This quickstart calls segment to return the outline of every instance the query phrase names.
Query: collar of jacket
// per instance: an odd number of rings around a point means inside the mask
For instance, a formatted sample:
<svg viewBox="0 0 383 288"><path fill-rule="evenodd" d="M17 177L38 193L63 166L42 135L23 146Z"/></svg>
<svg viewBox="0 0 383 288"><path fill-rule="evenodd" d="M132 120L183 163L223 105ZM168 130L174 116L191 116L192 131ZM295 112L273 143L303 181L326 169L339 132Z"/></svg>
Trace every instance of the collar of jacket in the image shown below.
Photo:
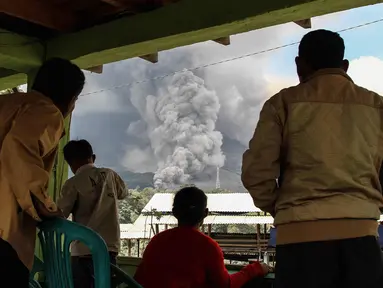
<svg viewBox="0 0 383 288"><path fill-rule="evenodd" d="M313 79L314 78L325 75L339 75L344 77L348 80L352 82L354 81L351 78L343 69L339 68L329 68L327 69L322 69L315 72L315 73L308 77L304 80L301 82L303 83L307 82Z"/></svg>
<svg viewBox="0 0 383 288"><path fill-rule="evenodd" d="M75 174L76 175L77 175L81 172L90 168L96 167L95 166L95 165L91 163L87 163L89 164L86 164L82 166L79 168L78 169Z"/></svg>

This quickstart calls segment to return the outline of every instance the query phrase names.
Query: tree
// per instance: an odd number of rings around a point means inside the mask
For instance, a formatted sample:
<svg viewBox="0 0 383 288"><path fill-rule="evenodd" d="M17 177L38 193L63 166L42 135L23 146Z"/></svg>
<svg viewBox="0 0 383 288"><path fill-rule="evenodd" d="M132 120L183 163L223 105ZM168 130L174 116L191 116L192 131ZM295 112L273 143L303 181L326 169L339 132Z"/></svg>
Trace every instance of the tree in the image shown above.
<svg viewBox="0 0 383 288"><path fill-rule="evenodd" d="M138 217L145 206L153 196L156 192L156 189L148 187L142 190L136 189L129 189L129 193L127 198L120 202L119 209L120 222L124 224L129 223L133 223Z"/></svg>

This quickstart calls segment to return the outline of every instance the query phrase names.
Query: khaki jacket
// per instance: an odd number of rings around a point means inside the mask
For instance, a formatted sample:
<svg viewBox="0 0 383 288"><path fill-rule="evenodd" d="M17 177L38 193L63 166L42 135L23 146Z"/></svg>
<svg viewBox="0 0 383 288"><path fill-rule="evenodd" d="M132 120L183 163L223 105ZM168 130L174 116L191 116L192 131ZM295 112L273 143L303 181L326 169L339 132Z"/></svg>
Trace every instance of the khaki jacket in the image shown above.
<svg viewBox="0 0 383 288"><path fill-rule="evenodd" d="M98 168L91 164L87 164L80 168L73 177L67 180L62 189L60 197L57 203L60 208L66 217L73 213L73 221L88 227L97 232L105 241L110 252L118 253L120 246L120 232L118 204L118 200L124 199L128 195L128 190L124 182L116 172L107 168ZM71 246L71 256L82 256L91 254L88 248L78 241L74 241Z"/></svg>
<svg viewBox="0 0 383 288"><path fill-rule="evenodd" d="M330 69L320 71L299 85L281 91L266 102L260 114L260 118L248 150L243 154L242 182L253 197L255 205L275 216L275 225L315 220L342 219L379 219L380 211L383 207L382 189L379 180L379 172L383 159L383 100L381 96L358 86L340 69Z"/></svg>
<svg viewBox="0 0 383 288"><path fill-rule="evenodd" d="M50 211L56 211L57 207L46 193L50 175L54 162L59 141L62 135L64 127L64 120L62 114L50 99L36 92L20 93L0 96L0 237L10 243L16 251L22 262L30 269L32 269L36 235L36 223L41 220L32 202L31 193L44 204Z"/></svg>

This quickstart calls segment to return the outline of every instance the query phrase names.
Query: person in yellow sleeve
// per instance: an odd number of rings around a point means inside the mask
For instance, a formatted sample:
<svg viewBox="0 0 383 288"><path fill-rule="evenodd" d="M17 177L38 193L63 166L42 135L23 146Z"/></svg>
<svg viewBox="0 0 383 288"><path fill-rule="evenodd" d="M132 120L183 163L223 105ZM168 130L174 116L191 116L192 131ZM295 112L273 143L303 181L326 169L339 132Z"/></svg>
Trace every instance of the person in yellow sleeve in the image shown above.
<svg viewBox="0 0 383 288"><path fill-rule="evenodd" d="M383 269L383 264L379 245L376 238L378 221L383 205L382 188L378 177L383 159L383 99L380 95L356 85L347 73L349 63L345 58L345 44L339 34L326 30L317 30L306 34L300 42L296 62L300 85L281 90L264 104L253 138L243 156L242 173L242 182L252 196L256 206L274 216L277 231L276 248L276 286L280 288L339 288L381 287L380 279Z"/></svg>
<svg viewBox="0 0 383 288"><path fill-rule="evenodd" d="M46 193L59 142L64 132L64 118L72 112L76 101L84 86L85 77L82 71L68 60L53 58L43 63L37 73L31 92L11 94L0 96L0 269L3 283L9 283L10 287L26 288L29 284L29 273L33 264L36 233L36 224L43 219L62 215L55 204Z"/></svg>

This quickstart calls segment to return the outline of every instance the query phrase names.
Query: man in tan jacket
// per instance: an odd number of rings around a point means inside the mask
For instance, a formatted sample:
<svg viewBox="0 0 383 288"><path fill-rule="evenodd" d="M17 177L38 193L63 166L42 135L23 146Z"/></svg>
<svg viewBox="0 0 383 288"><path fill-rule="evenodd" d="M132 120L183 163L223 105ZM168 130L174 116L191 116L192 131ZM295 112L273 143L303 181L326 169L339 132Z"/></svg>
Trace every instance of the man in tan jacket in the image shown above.
<svg viewBox="0 0 383 288"><path fill-rule="evenodd" d="M338 34L324 30L309 32L301 41L296 62L300 84L283 90L268 100L263 107L253 138L243 156L242 182L253 197L255 205L274 216L277 229L277 249L276 283L279 288L354 287L377 287L383 270L381 253L376 239L378 220L383 207L382 190L379 180L379 172L383 158L383 101L380 95L355 85L347 73L348 61L344 59L344 41Z"/></svg>
<svg viewBox="0 0 383 288"><path fill-rule="evenodd" d="M45 62L37 74L31 92L25 93L19 93L0 96L0 269L3 283L12 283L13 287L27 288L29 284L29 272L33 264L36 233L36 224L43 219L60 215L55 203L50 199L46 192L58 145L64 131L64 119L73 109L77 98L83 88L85 79L83 73L77 66L66 60L55 58Z"/></svg>

